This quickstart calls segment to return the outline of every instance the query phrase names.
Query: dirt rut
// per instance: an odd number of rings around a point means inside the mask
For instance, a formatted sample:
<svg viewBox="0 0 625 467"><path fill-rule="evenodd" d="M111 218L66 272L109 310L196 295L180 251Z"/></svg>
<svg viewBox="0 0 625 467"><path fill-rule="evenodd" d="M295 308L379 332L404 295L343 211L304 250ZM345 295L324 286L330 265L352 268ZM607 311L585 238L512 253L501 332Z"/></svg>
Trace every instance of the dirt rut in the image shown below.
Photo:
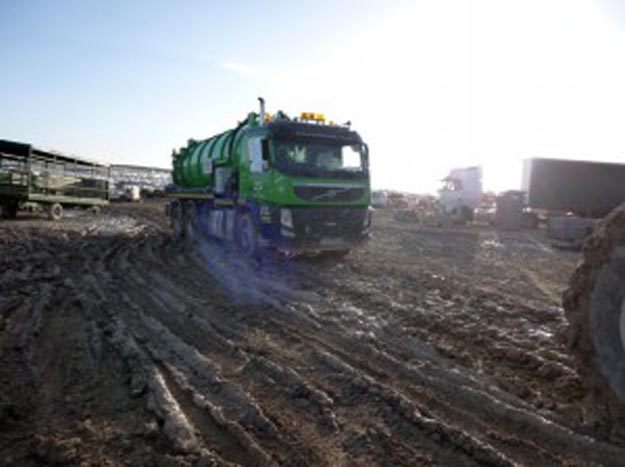
<svg viewBox="0 0 625 467"><path fill-rule="evenodd" d="M110 207L99 218L79 217L54 224L30 218L0 225L0 464L309 465L620 465L625 449L600 439L583 419L583 397L577 372L558 335L566 322L556 298L577 259L574 253L553 252L534 234L501 234L485 229L430 230L393 222L391 214L378 216L371 242L339 263L324 258L283 262L273 260L255 268L215 242L201 241L191 246L174 240L165 222L162 203Z"/></svg>

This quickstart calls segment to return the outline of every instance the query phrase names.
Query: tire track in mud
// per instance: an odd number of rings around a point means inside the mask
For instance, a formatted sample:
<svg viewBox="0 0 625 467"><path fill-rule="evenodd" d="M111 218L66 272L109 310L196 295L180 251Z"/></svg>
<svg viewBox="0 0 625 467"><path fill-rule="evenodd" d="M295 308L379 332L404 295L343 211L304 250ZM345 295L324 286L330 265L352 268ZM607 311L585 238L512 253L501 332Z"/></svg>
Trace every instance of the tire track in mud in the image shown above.
<svg viewBox="0 0 625 467"><path fill-rule="evenodd" d="M4 275L10 294L0 302L0 363L13 373L0 371L0 379L15 379L8 406L0 397L0 421L9 420L16 433L33 425L33 419L14 420L5 407L17 404L18 384L28 383L36 389L24 395L21 411L37 406L37 398L48 393L51 410L39 408L42 441L19 449L34 449L36 459L151 463L160 457L179 463L266 465L414 464L459 465L619 464L625 450L588 437L572 420L550 410L540 410L506 390L493 378L450 361L412 331L431 322L416 313L414 304L441 314L440 323L467 322L471 312L456 313L457 299L441 297L429 304L418 298L430 294L435 285L427 282L403 297L392 297L423 274L404 279L393 272L388 281L377 282L369 267L358 258L338 267L326 262L272 264L256 269L212 243L197 250L175 242L149 208L127 207L134 219L118 215L113 227L102 221L66 239L51 239L58 252L38 255L32 263L20 262L16 276ZM532 358L569 366L567 357L534 345ZM496 337L507 347L527 345L513 332ZM45 249L46 241L38 238L28 244L29 251ZM65 345L62 364L51 357L57 345ZM123 432L134 441L121 451L117 450ZM0 457L8 449L10 437L3 437L0 429ZM74 331L63 344L63 331L70 323ZM48 430L57 423L62 427L55 439ZM33 293L32 277L41 282L41 290ZM102 398L101 407L91 404L96 396ZM500 311L494 306L488 313L494 317ZM489 326L472 328L488 333ZM67 402L58 393L71 396Z"/></svg>
<svg viewBox="0 0 625 467"><path fill-rule="evenodd" d="M325 399L326 401L330 400L330 398L326 396L325 398L322 394L321 399ZM453 462L455 459L456 463L458 461L457 457L456 459L452 458L453 459L447 459L448 462L451 461ZM463 463L466 463L467 459L468 458L462 458ZM276 367L276 363L273 363L273 366ZM319 391L314 391L319 395ZM406 457L405 461L411 457ZM169 346L168 347L172 348L173 344ZM381 461L383 459L381 458L377 460ZM173 290L173 287L170 287L171 290ZM277 368L282 368L279 366L277 366ZM308 384L306 384L306 386L311 386ZM351 423L345 422L349 425ZM176 310L179 311L185 311L183 310ZM492 457L496 457L498 456L494 456ZM189 299L187 302L190 301ZM407 444L409 443L404 442Z"/></svg>
<svg viewBox="0 0 625 467"><path fill-rule="evenodd" d="M501 463L505 462L505 458L502 458L492 454L496 451L492 448L488 448L484 451L491 453L490 461L494 463ZM544 452L541 455L546 457L540 457L540 456L532 458L532 461L537 462L535 461L544 462L548 459L551 461L555 461L558 459L555 457L551 457ZM263 299L262 294L258 294L258 290L254 290L253 294L251 298L254 300ZM468 436L464 437L460 436L461 441L459 442L461 447L463 443L467 443L466 439L472 439ZM175 303L179 303L180 297L175 298L177 299L171 300L167 300L170 306ZM451 431L448 427L444 427L438 430L438 431L443 433ZM527 445L523 448L529 451L538 447L533 445L527 446ZM345 362L345 355L340 356L342 357L338 357L338 360L334 360L336 361ZM285 325L282 321L278 323L274 323L277 327ZM268 303L275 305L275 301L270 299L265 301L270 302ZM272 289L276 289L273 286L268 288L270 293L269 296L271 296ZM506 439L509 444L510 442L510 438L514 438L509 436L507 437L501 437ZM473 450L475 450L475 445L480 446L481 449L481 444L474 442ZM169 289L171 290L175 290L174 286L170 284ZM356 370L351 369L352 373L356 372ZM319 346L320 343L316 341L316 345ZM536 424L536 420L532 420L533 423ZM517 440L517 444L523 444L522 442L520 443ZM569 433L565 433L565 436L571 434ZM337 356L333 356L334 359L337 359ZM486 459L481 459L482 463ZM544 423L546 424L550 423L545 421ZM497 461L493 461L492 459L497 459ZM430 385L433 381L429 381ZM336 322L331 324L336 325ZM441 389L440 384L438 389ZM353 368L352 366L347 368ZM496 424L494 428L497 428ZM457 433L455 437L458 437ZM589 446L585 446L586 449ZM144 283L140 285L145 285ZM510 444L515 444L514 442ZM162 286L162 280L161 283ZM374 375L379 376L380 375ZM471 444L471 442L468 443ZM183 311L185 310L180 310ZM349 364L344 364L347 365ZM487 458L488 459L488 455Z"/></svg>
<svg viewBox="0 0 625 467"><path fill-rule="evenodd" d="M393 381L394 388L405 388L407 393L415 393L418 407L426 413L430 412L433 405L444 410L442 414L449 418L449 412L462 415L459 421L468 424L467 431L482 419L486 420L484 432L502 429L506 418L514 422L513 432L524 425L530 426L527 431L531 433L535 426L546 425L547 439L551 438L548 433L553 422L544 420L539 416L526 417L526 413L532 411L531 407L505 394L498 394L499 399L486 392L484 383L479 384L466 378L460 378L456 370L448 368L427 369L410 367L398 361L383 351L365 347L357 340L343 343L341 347L350 349L349 354L333 345L327 343L328 337L334 337L326 325L323 332L310 347L331 352L336 358L357 368L366 376L373 375L375 379L383 381ZM528 449L525 457L531 457L538 446L520 439L515 442L518 448ZM423 357L434 360L430 350L418 355L418 360L423 362ZM539 429L539 434L529 437L537 439L539 444L544 444L541 440L544 434ZM545 451L545 458L537 457L532 463L543 462L551 457ZM495 406L490 415L480 413L490 406ZM590 443L584 443L584 449L597 447ZM424 388L429 388L428 395L424 403ZM564 437L568 440L571 433L564 429ZM311 339L310 331L305 331L305 338ZM458 406L452 407L446 400L455 402ZM364 356L360 358L351 357L351 354ZM506 416L506 412L512 412L511 416ZM464 404L459 396L464 396ZM376 338L377 343L384 339ZM441 393L446 397L441 400ZM294 334L300 331L291 330ZM518 456L518 451L512 453Z"/></svg>
<svg viewBox="0 0 625 467"><path fill-rule="evenodd" d="M49 255L49 262L55 269L53 276L35 275L33 284L26 275L19 275L11 281L3 282L0 295L15 294L28 294L18 311L14 305L0 307L4 331L0 336L2 347L19 352L19 358L7 358L3 348L0 375L3 396L0 405L0 463L20 465L24 462L79 463L86 460L90 463L101 464L113 463L156 464L155 456L161 459L176 455L175 451L163 452L163 441L158 428L143 404L137 405L137 400L126 385L126 380L132 383L132 366L119 362L119 347L107 345L104 328L117 319L114 312L106 316L107 304L115 311L114 295L90 299L86 280L95 265L101 265L132 238L117 235L92 237L94 228L89 235L73 235L71 243L52 239L57 255ZM110 274L96 275L98 282L111 282ZM160 401L148 405L161 409L168 401L162 396ZM132 444L134 438L149 439L149 443ZM106 455L99 446L108 446ZM189 459L202 459L201 453ZM36 258L34 272L40 266ZM153 394L160 394L155 384ZM98 283L94 290L99 290L103 285ZM29 436L20 435L20 430L25 431ZM22 255L23 251L8 251Z"/></svg>
<svg viewBox="0 0 625 467"><path fill-rule="evenodd" d="M551 401L565 402L567 395L554 389L554 382L566 386L569 392L574 388L577 377L570 355L550 344L549 339L556 340L550 328L530 334L523 325L524 318L511 317L510 324L502 325L506 311L475 296L469 298L454 296L445 298L427 291L411 293L406 297L393 299L380 293L381 298L371 297L371 285L361 286L357 281L348 292L340 291L335 298L337 304L344 304L341 310L356 310L354 321L364 328L369 327L370 332L377 332L382 327L395 330L396 334L423 340L432 344L444 355L463 364L468 364L479 369L485 364L490 374L503 375L504 379L500 378L500 384L506 384L506 379L517 378L522 384L517 387L513 384L509 384L509 390L514 391L522 398L541 404ZM369 323L364 322L362 315L368 315ZM548 386L549 392L543 392Z"/></svg>
<svg viewBox="0 0 625 467"><path fill-rule="evenodd" d="M565 453L568 444L574 436L572 432L564 427L555 426L553 421L533 412L533 408L495 391L491 388L486 389L485 385L453 373L453 369L408 366L382 351L363 348L357 354L367 355L366 363L359 359L355 359L329 346L342 361L351 363L354 368L361 369L364 374L375 374L380 381L393 380L393 386L415 397L417 406L424 407L430 417L454 419L457 426L463 426L469 433L478 428L483 433L508 431L512 433L509 439L523 435L515 441L516 449L522 448L524 457L533 458L532 464L543 463L547 460L552 461L557 459L539 446L546 444L550 449L557 443ZM598 449L600 445L587 438L575 441L581 445L581 453ZM327 345L321 339L316 346L322 348ZM358 349L358 343L354 342L350 347L353 351ZM517 457L519 452L511 451L511 457ZM512 427L505 427L506 423L512 423ZM620 451L615 450L616 456L620 455ZM446 401L453 401L453 406Z"/></svg>
<svg viewBox="0 0 625 467"><path fill-rule="evenodd" d="M187 311L197 304L187 296L184 307L174 306L181 297L174 284L155 295L146 295L138 301L152 300L155 305L150 317L143 316L142 320L151 322L152 331L147 334L157 334L159 341L165 340L167 345L159 347L157 342L151 347L154 358L173 372L179 370L183 372L188 381L197 380L197 374L214 375L207 381L188 385L194 400L208 394L220 419L227 419L232 433L238 437L242 445L251 446L257 445L245 433L251 433L260 444L269 446L274 455L278 455L278 461L288 465L310 463L315 463L316 453L305 446L301 446L298 440L283 439L282 435L251 398L233 378L224 379L219 376L223 372L222 368L215 366L215 361L220 361L222 365L231 364L228 360L234 360L239 369L230 369L230 372L245 373L249 362L253 360L258 364L263 361L248 355L200 319L194 319L194 323L202 329L199 333L185 331L183 326L188 326L188 316ZM258 462L262 459L269 461L270 456L256 447L251 452L257 451L253 458ZM178 348L179 356L163 355L165 349L170 350ZM202 355L208 353L219 357L209 361ZM157 274L159 286L166 285L166 280ZM216 349L214 345L207 344L206 340L220 344ZM169 329L174 329L180 334L173 334ZM276 392L275 388L265 387L272 392ZM302 457L301 450L307 454L306 458ZM224 350L229 358L223 359ZM134 275L130 275L135 281L139 278ZM198 354L198 349L204 350Z"/></svg>
<svg viewBox="0 0 625 467"><path fill-rule="evenodd" d="M125 376L117 361L109 359L93 315L91 306L82 300L77 284L68 275L61 280L42 284L39 295L34 295L28 308L12 314L10 332L1 334L0 341L20 356L19 362L5 360L6 354L3 349L0 376L3 395L8 399L0 408L0 436L8 429L0 444L0 462L7 465L48 462L65 464L86 461L100 463L120 463L119 451L112 457L91 447L101 441L114 443L118 446L129 447L128 430L134 429L132 418L122 415L124 429L108 424L108 417L119 410L123 397L124 387L119 401L117 379ZM150 459L149 452L144 451L138 456L145 460ZM131 462L137 458L128 453L123 458ZM20 435L21 430L25 430L29 436ZM130 413L134 407L125 407ZM3 443L10 439L8 446Z"/></svg>
<svg viewBox="0 0 625 467"><path fill-rule="evenodd" d="M197 357L195 348L190 347L152 317L146 316L142 310L150 309L152 314L159 309L162 316L171 322L177 313L183 313L183 320L176 324L188 325L186 310L198 304L176 293L176 286L172 283L168 288L163 276L156 271L151 270L147 276L155 281L151 285L164 286L159 289L149 288L146 294L141 291L149 287L146 279L131 267L132 261L123 261L123 276L126 280L125 291L120 294L128 309L132 309L132 313L126 313L122 319L132 328L135 339L139 339L154 363L159 366L173 392L187 401L181 402L182 411L190 414L192 419L206 427L206 423L201 424L201 419L206 420L206 413L210 414L213 423L227 428L232 439L225 441L231 444L233 440L251 452L245 463L256 463L264 459L269 463L269 456L264 453L237 423L232 421L232 409L229 413L222 413L227 407L242 409L246 404L246 398L230 383L220 381L215 375L212 381L197 381L197 374L206 375L208 361L203 361L204 367L197 368ZM238 417L245 422L247 431L256 431L257 438L261 439L268 435L279 441L279 433L254 405L247 404L249 411ZM291 451L290 457L282 461L288 464L300 464L305 463L298 451L283 444L272 447L275 454ZM223 399L212 405L203 395L210 394L216 391L223 392L232 400ZM89 281L95 288L101 300L105 300L108 294L100 289L103 282L88 274ZM149 248L146 242L138 242L140 254L145 252L143 247ZM179 349L179 355L164 352L168 349ZM164 336L168 336L165 348L163 344ZM237 461L242 460L235 456L232 460ZM219 444L218 438L211 441ZM213 368L213 375L218 372ZM223 416L230 415L230 420ZM314 459L314 455L308 459Z"/></svg>
<svg viewBox="0 0 625 467"><path fill-rule="evenodd" d="M138 282L137 286L137 290L138 289L145 287L145 281L141 279L140 276L137 276L133 274L130 274L126 276L132 278L136 281L138 277L140 278ZM171 304L172 302L173 301L167 299L168 304ZM323 400L324 399L322 395L321 400ZM184 309L180 310L177 311L184 311ZM318 390L316 393L319 394ZM326 398L326 402L327 400L329 398ZM162 297L162 293L160 296Z"/></svg>
<svg viewBox="0 0 625 467"><path fill-rule="evenodd" d="M595 446L591 443L590 444L586 443L581 443L585 445L584 449L590 449L591 452L598 448ZM564 432L564 436L568 436L569 433L565 430ZM555 419L559 418L560 417L554 416ZM529 410L532 410L532 408L530 405ZM548 422L550 423L544 423L547 425L552 422Z"/></svg>
<svg viewBox="0 0 625 467"><path fill-rule="evenodd" d="M384 321L405 333L430 343L446 356L465 365L474 367L499 376L500 383L523 398L559 411L570 411L569 402L581 399L582 391L572 358L558 337L566 325L562 309L546 303L526 303L513 300L511 295L485 288L480 284L475 285L467 274L459 278L456 272L445 277L440 275L441 265L430 268L407 263L410 274L397 275L398 266L392 263L376 266L374 270L366 263L360 262L349 267L358 278L345 281L344 288L338 291L336 285L329 284L339 301L346 299L365 309L376 308L375 316L382 316ZM427 257L423 262L430 263Z"/></svg>
<svg viewBox="0 0 625 467"><path fill-rule="evenodd" d="M441 431L445 432L450 430L448 428L443 428ZM273 323L277 326L283 325L285 323ZM533 449L537 448L534 446L525 446L528 448ZM258 294L254 293L254 298L258 299ZM539 460L544 462L546 458L539 458ZM174 290L174 287L170 285L169 289ZM464 439L469 439L468 437L463 439L463 440L463 442L467 442ZM173 301L169 300L167 300L171 303L175 303ZM502 458L497 459L501 461L502 461ZM495 451L492 448L491 451ZM319 342L317 342L318 346ZM177 298L180 299L180 297ZM273 303L273 301L270 302ZM344 360L344 355L343 358Z"/></svg>

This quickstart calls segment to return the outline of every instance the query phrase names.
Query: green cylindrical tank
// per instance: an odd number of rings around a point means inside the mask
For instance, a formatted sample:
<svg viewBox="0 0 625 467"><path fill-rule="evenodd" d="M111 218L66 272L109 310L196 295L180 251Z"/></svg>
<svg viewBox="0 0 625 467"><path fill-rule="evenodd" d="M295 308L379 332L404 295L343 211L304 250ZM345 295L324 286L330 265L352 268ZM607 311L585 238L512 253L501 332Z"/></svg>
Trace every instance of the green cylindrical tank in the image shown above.
<svg viewBox="0 0 625 467"><path fill-rule="evenodd" d="M174 151L173 155L173 182L178 186L188 188L212 187L214 180L213 172L215 166L227 165L232 163L232 151L235 141L243 128L257 123L255 114L250 114L247 119L242 122L235 128L224 132L207 139L198 141L190 139L185 147L181 148L178 152Z"/></svg>

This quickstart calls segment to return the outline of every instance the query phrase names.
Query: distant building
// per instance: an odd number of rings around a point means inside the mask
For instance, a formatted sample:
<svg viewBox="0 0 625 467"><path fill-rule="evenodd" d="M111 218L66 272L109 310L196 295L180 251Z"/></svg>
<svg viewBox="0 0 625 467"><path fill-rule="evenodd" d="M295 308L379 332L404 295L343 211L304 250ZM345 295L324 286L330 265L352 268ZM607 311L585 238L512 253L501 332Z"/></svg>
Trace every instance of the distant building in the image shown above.
<svg viewBox="0 0 625 467"><path fill-rule="evenodd" d="M164 191L165 187L172 182L171 170L160 168L118 164L109 166L113 186L138 186L141 190L150 191Z"/></svg>

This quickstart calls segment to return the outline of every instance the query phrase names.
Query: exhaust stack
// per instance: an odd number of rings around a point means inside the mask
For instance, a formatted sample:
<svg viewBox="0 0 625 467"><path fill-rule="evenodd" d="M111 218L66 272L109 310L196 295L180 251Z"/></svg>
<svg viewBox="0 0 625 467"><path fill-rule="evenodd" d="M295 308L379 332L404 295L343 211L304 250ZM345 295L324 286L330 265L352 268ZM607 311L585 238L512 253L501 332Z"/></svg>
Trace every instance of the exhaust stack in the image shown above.
<svg viewBox="0 0 625 467"><path fill-rule="evenodd" d="M265 102L263 98L259 96L258 100L260 105L259 125L259 126L263 126L265 122Z"/></svg>

